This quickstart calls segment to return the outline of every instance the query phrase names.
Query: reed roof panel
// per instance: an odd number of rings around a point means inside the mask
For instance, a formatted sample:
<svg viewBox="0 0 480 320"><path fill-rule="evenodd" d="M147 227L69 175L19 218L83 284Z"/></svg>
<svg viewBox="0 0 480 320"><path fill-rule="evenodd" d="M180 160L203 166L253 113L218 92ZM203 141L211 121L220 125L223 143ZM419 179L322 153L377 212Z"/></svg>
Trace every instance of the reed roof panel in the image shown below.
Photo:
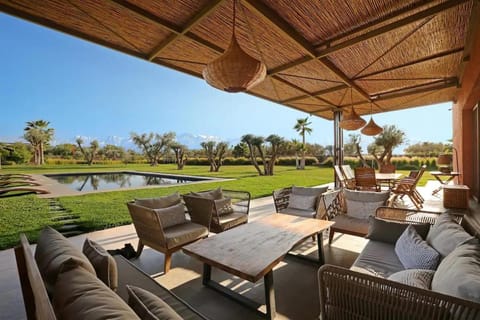
<svg viewBox="0 0 480 320"><path fill-rule="evenodd" d="M269 75L267 79L249 91L253 95L329 119L333 116L332 110L351 105L349 87L353 87L352 95L358 114L370 114L370 100L374 99L380 108L373 112L387 111L438 103L455 99L456 85L461 75L469 29L476 26L471 21L473 0L334 0L312 1L290 0L238 0L236 34L241 47L250 55L265 62ZM112 0L108 1L86 0L0 0L0 11L55 29L122 52L199 77L206 63L220 56L229 45L232 34L233 0Z"/></svg>

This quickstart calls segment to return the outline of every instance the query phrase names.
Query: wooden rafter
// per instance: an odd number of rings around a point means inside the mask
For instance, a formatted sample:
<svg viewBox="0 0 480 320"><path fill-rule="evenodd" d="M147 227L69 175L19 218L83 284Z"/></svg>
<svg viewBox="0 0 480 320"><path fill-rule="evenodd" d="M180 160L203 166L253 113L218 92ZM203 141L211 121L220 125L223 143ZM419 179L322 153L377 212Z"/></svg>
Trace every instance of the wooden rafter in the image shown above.
<svg viewBox="0 0 480 320"><path fill-rule="evenodd" d="M312 59L318 58L314 48L308 41L293 28L280 16L274 11L259 1L251 0L244 0L245 5L252 11L260 17L271 26L276 28L278 30L286 37L292 41ZM320 57L319 61L332 72L338 76L344 83L353 88L366 99L370 99L369 95L363 89L358 86L351 80L335 65L328 59Z"/></svg>
<svg viewBox="0 0 480 320"><path fill-rule="evenodd" d="M442 12L460 5L470 0L448 0L448 1L432 7L426 9L407 17L389 24L380 27L352 38L331 46L321 51L318 55L318 57L323 57L337 51L377 36L405 26L426 18L428 18Z"/></svg>
<svg viewBox="0 0 480 320"><path fill-rule="evenodd" d="M431 91L439 90L452 87L458 87L458 77L453 77L445 79L441 80L409 87L389 91L381 92L371 96L375 98L375 101L380 101L392 99L410 95L415 94Z"/></svg>
<svg viewBox="0 0 480 320"><path fill-rule="evenodd" d="M294 84L293 84L282 78L277 75L273 75L272 78L289 86L303 93L307 96L313 98L329 105L333 105L333 103L323 98L316 96L300 87Z"/></svg>
<svg viewBox="0 0 480 320"><path fill-rule="evenodd" d="M156 23L168 29L172 34L170 35L156 46L148 56L148 60L151 61L154 59L165 49L172 43L179 38L183 36L187 33L198 24L221 4L226 0L219 0L211 1L203 8L190 19L181 30L175 27L170 24L166 24L164 20L139 7L124 0L110 0L142 16L147 19Z"/></svg>
<svg viewBox="0 0 480 320"><path fill-rule="evenodd" d="M311 93L311 95L317 96L321 96L321 95L333 92L347 88L348 88L348 86L344 84L337 86L326 89L321 90L314 92ZM282 101L282 103L288 103L306 98L309 95L300 95L302 96L298 96L287 99Z"/></svg>
<svg viewBox="0 0 480 320"><path fill-rule="evenodd" d="M399 65L384 69L380 70L356 77L354 80L362 80L369 77L399 69L429 61L441 58L458 53L462 52L464 49L464 47L461 47L445 51L432 55L419 59L408 62L404 64Z"/></svg>

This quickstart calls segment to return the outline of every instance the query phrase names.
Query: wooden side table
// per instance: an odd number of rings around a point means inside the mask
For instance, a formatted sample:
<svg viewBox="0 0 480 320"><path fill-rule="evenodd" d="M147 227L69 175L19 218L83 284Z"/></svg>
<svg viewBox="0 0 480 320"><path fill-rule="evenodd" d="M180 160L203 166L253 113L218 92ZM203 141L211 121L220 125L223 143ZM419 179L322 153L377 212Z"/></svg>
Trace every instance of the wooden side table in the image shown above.
<svg viewBox="0 0 480 320"><path fill-rule="evenodd" d="M435 177L436 180L440 182L440 187L439 187L432 192L432 196L436 194L444 187L452 180L456 177L460 175L460 172L457 172L453 171L449 173L445 173L440 171L431 171L430 174Z"/></svg>
<svg viewBox="0 0 480 320"><path fill-rule="evenodd" d="M444 185L443 188L444 192L443 197L443 206L446 208L467 209L469 200L469 187L465 185Z"/></svg>

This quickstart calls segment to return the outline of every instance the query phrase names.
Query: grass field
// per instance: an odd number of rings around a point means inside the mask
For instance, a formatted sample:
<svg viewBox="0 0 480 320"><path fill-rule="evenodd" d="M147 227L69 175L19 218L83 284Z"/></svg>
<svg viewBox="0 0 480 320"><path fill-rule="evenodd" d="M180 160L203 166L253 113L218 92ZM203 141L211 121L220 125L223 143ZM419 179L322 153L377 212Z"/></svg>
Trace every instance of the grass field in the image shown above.
<svg viewBox="0 0 480 320"><path fill-rule="evenodd" d="M136 198L161 196L175 192L184 193L209 189L220 186L225 189L245 190L250 192L253 198L271 195L272 191L279 188L292 185L305 186L315 186L333 181L333 168L308 167L304 170L297 170L293 167L285 166L277 166L275 176L258 176L253 166L224 166L219 173L208 172L208 166L189 166L180 171L173 165L167 164L154 167L147 165L126 165L110 166L104 165L94 166L80 165L58 166L44 166L40 167L26 166L5 167L0 170L0 174L13 173L31 173L40 174L68 172L91 172L131 170L203 176L210 176L235 179L229 181L215 182L167 187L107 192L70 197L62 197L58 199L62 206L80 217L79 223L85 232L126 224L131 222L125 203ZM0 249L8 248L16 244L18 240L18 233L23 232L27 233L30 240L35 241L41 228L46 225L53 225L48 212L48 200L40 199L33 195L7 198L0 198ZM432 178L429 174L425 174L421 182L422 185ZM405 174L409 172L398 171Z"/></svg>

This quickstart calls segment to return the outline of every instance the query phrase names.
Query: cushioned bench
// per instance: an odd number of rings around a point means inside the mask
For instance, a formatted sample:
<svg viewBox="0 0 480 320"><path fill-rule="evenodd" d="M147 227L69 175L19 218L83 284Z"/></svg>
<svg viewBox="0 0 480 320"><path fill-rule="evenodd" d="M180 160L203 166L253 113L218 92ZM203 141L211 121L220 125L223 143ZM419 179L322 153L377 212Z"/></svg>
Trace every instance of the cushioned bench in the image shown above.
<svg viewBox="0 0 480 320"><path fill-rule="evenodd" d="M91 308L84 306L82 301L73 308L68 299L57 298L57 306L62 303L67 305L67 309L60 311L52 307L55 303L55 293L53 302L51 301L38 265L25 234L20 234L20 245L15 248L15 253L25 306L27 319L54 320L58 317L65 318L65 312L73 319L83 319L81 312L91 310L101 318L102 314L110 314L124 308L120 316L116 315L116 319L138 319L126 303L129 298L126 285L138 287L148 291L161 299L183 319L207 319L167 289L162 286L127 260L121 256L113 256L117 266L118 282L116 293L82 267L76 267L80 271L77 275L74 268L61 273L58 277L55 286L55 290L59 289L59 282L63 276L63 291L69 291L70 282L80 282L80 288L75 286L74 295L79 296L78 291L82 290L83 282L78 274L88 275L90 283L95 280L101 284L95 286L100 289L101 303L105 301L114 302L115 305L102 305ZM95 300L95 295L99 292L88 291L87 295L79 295L90 301ZM68 268L68 260L61 269ZM91 313L85 318L92 319Z"/></svg>
<svg viewBox="0 0 480 320"><path fill-rule="evenodd" d="M377 211L377 217L371 217L367 237L369 241L350 269L329 265L322 266L319 271L319 280L321 319L463 319L480 319L480 241L468 233L456 222L459 218L446 213L442 214L394 208L380 207Z"/></svg>

